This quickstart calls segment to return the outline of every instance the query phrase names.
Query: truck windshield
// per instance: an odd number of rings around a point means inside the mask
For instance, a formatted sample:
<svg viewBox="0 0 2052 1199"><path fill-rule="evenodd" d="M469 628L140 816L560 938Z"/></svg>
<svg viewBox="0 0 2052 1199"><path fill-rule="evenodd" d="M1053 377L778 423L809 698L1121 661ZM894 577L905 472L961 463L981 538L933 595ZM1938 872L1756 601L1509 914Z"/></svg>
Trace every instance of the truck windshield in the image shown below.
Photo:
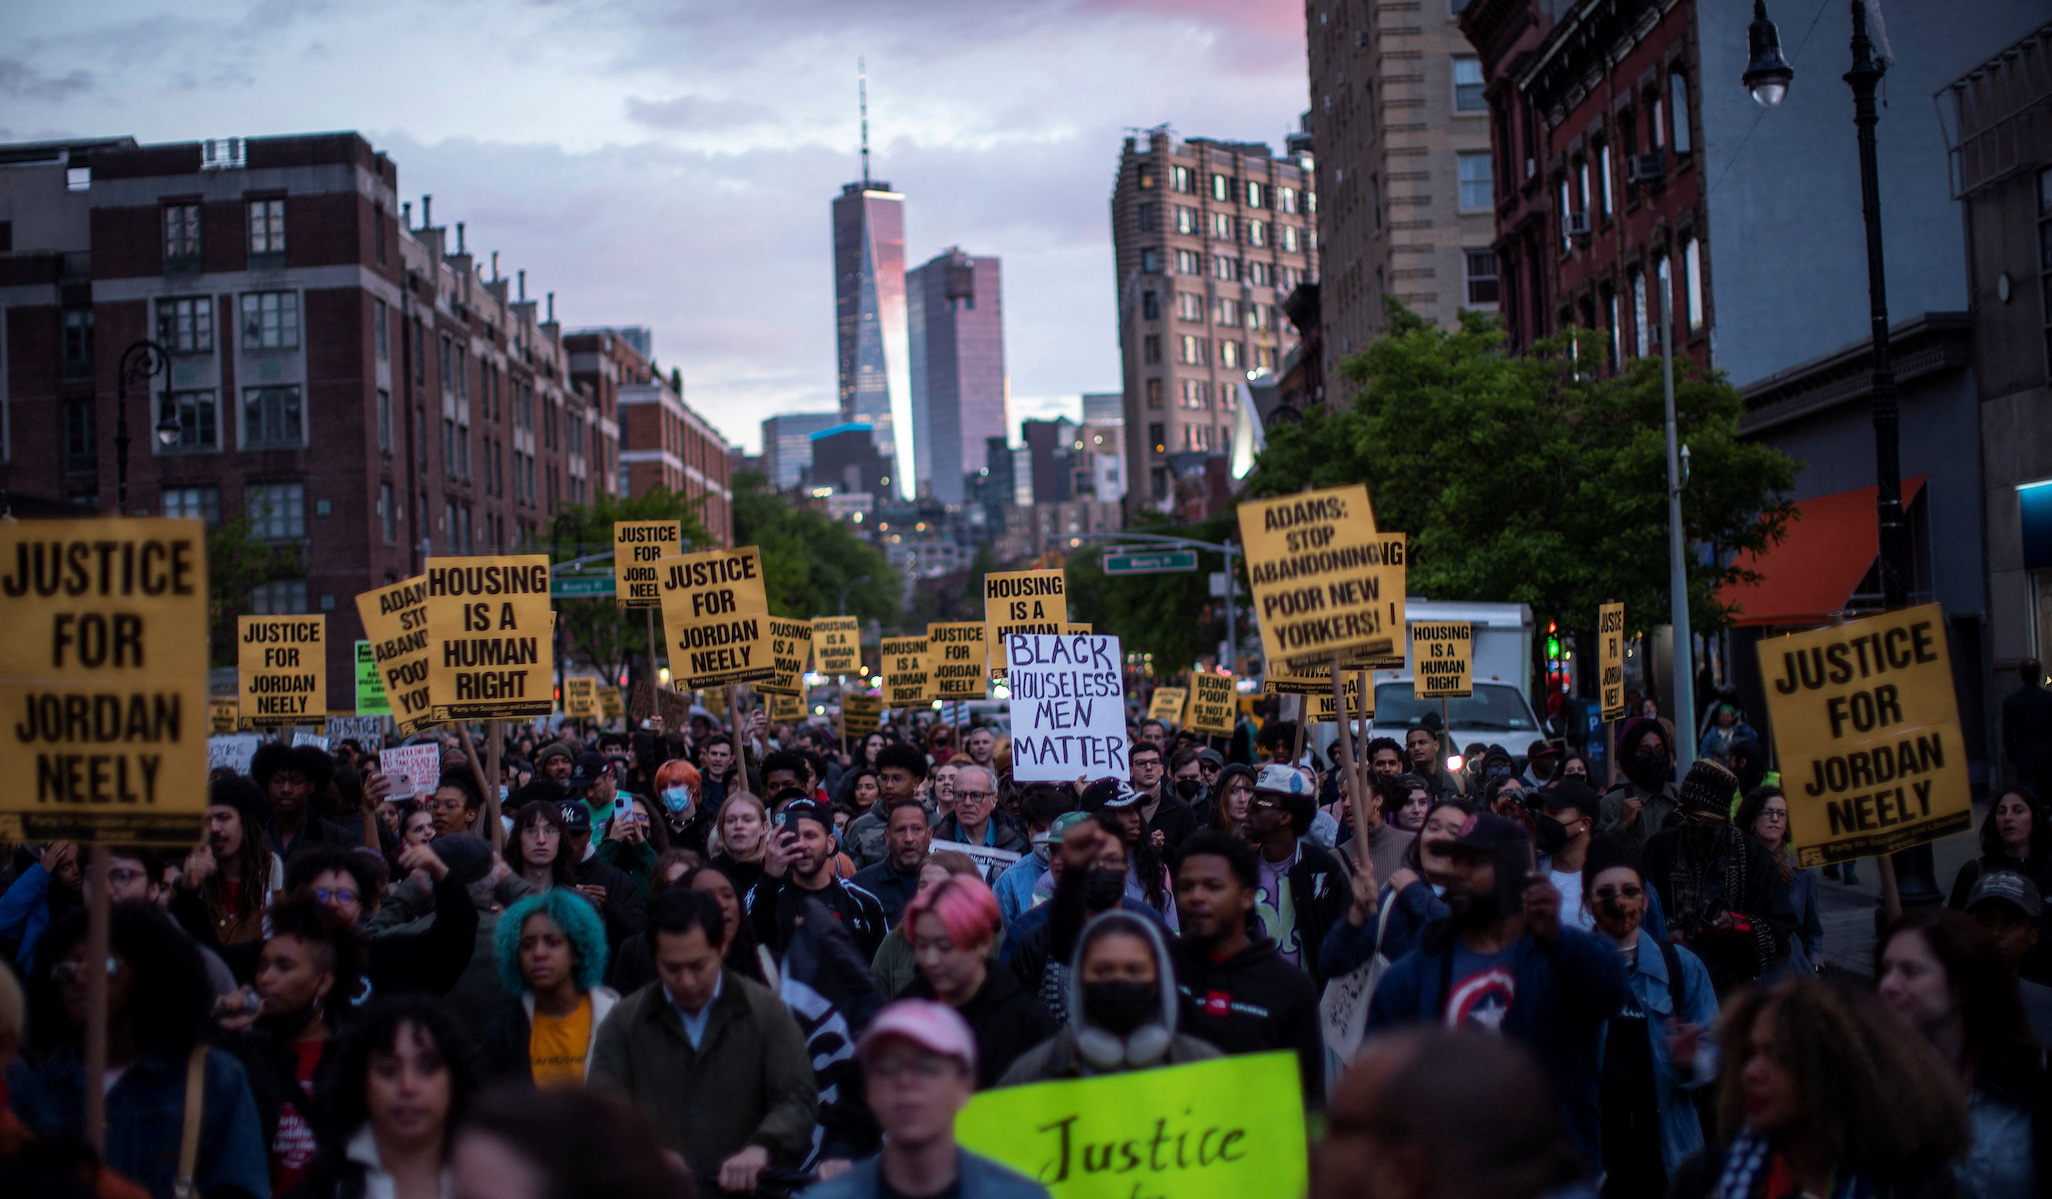
<svg viewBox="0 0 2052 1199"><path fill-rule="evenodd" d="M1474 685L1470 698L1446 700L1448 726L1456 728L1509 732L1531 731L1536 728L1530 709L1513 685L1480 683ZM1374 722L1378 725L1407 725L1428 712L1439 713L1441 701L1417 699L1411 681L1380 683L1375 688Z"/></svg>

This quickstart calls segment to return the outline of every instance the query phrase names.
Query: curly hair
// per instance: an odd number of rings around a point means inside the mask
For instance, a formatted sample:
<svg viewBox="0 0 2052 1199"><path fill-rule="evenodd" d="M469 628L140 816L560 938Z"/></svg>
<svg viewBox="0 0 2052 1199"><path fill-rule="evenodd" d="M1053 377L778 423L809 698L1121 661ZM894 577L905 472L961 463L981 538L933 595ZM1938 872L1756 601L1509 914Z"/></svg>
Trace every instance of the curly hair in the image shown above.
<svg viewBox="0 0 2052 1199"><path fill-rule="evenodd" d="M416 991L373 1000L327 1051L316 1072L314 1121L321 1145L315 1166L316 1177L346 1172L347 1143L369 1119L366 1097L368 1076L374 1057L396 1053L401 1029L409 1026L431 1044L450 1074L450 1106L444 1126L443 1147L445 1156L454 1139L453 1135L479 1091L480 1078L473 1044L440 999Z"/></svg>
<svg viewBox="0 0 2052 1199"><path fill-rule="evenodd" d="M607 942L603 921L587 900L567 888L553 888L547 892L523 898L508 909L497 922L493 935L496 964L502 985L511 996L520 997L531 989L519 966L519 945L527 918L538 913L551 918L564 933L571 946L574 982L580 993L588 992L603 983L607 961Z"/></svg>
<svg viewBox="0 0 2052 1199"><path fill-rule="evenodd" d="M110 908L110 951L132 978L126 1005L109 1018L128 1023L136 1047L180 1060L207 1033L213 998L198 947L161 909L146 901L113 904ZM30 998L30 1027L41 1051L71 1043L83 1051L86 1031L67 1017L51 972L87 937L87 912L81 905L53 921L37 946Z"/></svg>

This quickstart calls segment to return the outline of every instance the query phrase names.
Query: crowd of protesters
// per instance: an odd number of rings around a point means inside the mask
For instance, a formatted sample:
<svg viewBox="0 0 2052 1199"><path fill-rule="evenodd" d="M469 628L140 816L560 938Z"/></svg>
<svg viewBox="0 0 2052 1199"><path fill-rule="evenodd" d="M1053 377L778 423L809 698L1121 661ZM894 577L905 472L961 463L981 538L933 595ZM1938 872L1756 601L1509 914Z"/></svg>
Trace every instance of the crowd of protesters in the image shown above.
<svg viewBox="0 0 2052 1199"><path fill-rule="evenodd" d="M2028 784L1998 794L1946 909L1910 912L1884 930L1869 989L1822 979L1816 872L1794 866L1789 805L1736 712L1712 713L1703 757L1677 772L1672 728L1650 711L1618 729L1614 785L1557 743L1453 748L1433 720L1357 745L1353 772L1264 700L1224 739L1136 720L1123 776L1015 782L1005 730L899 713L862 738L694 709L687 727L592 732L560 718L491 746L441 730L442 776L409 796L362 745L263 744L243 772L215 771L200 843L180 852L112 851L104 1151L85 1148L86 852L68 844L16 846L0 880L0 1194L343 1199L806 1194L829 1199L1028 1199L1042 1184L956 1144L954 1118L977 1091L1285 1050L1298 1061L1316 1196L2016 1199L2052 1190L2046 1038L2052 1037L2052 829ZM1351 1022L1321 1000L1356 996Z"/></svg>

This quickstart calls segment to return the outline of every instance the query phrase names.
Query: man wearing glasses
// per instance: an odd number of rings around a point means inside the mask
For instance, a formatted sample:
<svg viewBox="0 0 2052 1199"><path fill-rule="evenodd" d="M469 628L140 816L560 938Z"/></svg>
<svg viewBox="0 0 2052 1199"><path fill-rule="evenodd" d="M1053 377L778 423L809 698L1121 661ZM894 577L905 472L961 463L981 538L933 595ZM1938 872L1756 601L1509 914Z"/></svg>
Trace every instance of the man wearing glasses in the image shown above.
<svg viewBox="0 0 2052 1199"><path fill-rule="evenodd" d="M1012 856L1004 858L1004 865L1031 850L1031 844L1023 828L1010 815L997 810L997 786L995 773L986 766L972 765L962 767L955 780L953 811L936 828L933 840L937 847L949 842L1003 851ZM974 854L985 867L986 882L996 878L995 861Z"/></svg>

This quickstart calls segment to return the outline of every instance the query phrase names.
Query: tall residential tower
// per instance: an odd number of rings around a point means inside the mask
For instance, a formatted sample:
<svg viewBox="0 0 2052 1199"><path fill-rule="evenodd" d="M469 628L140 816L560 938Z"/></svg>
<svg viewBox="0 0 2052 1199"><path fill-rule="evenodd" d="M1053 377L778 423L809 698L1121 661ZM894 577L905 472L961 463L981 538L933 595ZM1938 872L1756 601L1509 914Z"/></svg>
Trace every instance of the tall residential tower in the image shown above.
<svg viewBox="0 0 2052 1199"><path fill-rule="evenodd" d="M972 257L953 246L905 275L910 331L912 434L917 491L952 506L965 502L965 474L979 469L988 438L1004 435L1009 423L1003 348L1000 259L993 257Z"/></svg>
<svg viewBox="0 0 2052 1199"><path fill-rule="evenodd" d="M862 95L862 181L844 185L841 195L832 202L840 408L844 421L869 424L879 451L904 466L889 469L890 483L908 498L912 493L912 428L905 284L903 197L886 182L870 180L865 77Z"/></svg>

